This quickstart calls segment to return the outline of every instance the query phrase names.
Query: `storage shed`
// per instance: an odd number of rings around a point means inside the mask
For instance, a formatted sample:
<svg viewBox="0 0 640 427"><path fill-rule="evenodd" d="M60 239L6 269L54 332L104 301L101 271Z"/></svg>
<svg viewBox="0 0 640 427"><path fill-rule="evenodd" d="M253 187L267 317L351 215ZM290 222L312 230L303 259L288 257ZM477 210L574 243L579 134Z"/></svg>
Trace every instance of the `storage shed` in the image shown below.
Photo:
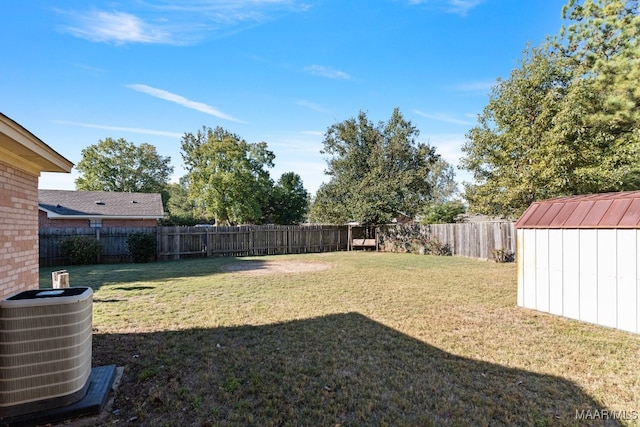
<svg viewBox="0 0 640 427"><path fill-rule="evenodd" d="M517 302L520 306L570 318L636 333L640 333L640 271L638 264L640 253L640 191L609 193L555 198L533 203L515 224L517 239L518 278Z"/></svg>

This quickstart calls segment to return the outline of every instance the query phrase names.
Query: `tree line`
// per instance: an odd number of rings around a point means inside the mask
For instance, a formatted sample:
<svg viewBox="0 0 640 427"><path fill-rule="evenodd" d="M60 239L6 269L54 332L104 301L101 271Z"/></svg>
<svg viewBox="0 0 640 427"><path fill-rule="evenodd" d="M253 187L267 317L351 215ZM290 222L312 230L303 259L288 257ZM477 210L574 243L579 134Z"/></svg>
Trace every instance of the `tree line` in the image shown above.
<svg viewBox="0 0 640 427"><path fill-rule="evenodd" d="M219 127L213 129L204 127L194 133L184 133L181 144L183 161L187 174L176 183L169 183L173 170L170 157L160 156L153 145L145 143L137 145L124 139L107 138L82 150L82 158L76 167L80 174L75 182L77 190L161 193L167 215L164 221L165 225L193 225L199 223L231 224L254 223L298 224L305 219L309 196L298 173L286 172L275 182L270 178L267 168L273 167L274 154L267 149L266 143L249 143L240 137Z"/></svg>
<svg viewBox="0 0 640 427"><path fill-rule="evenodd" d="M234 224L297 224L307 221L330 223L343 223L351 221L366 223L386 223L401 215L412 217L436 203L445 203L456 190L453 168L436 153L434 148L416 141L418 131L396 108L388 122L374 125L364 112L353 118L329 127L325 135L323 152L327 155L329 182L322 185L313 199L304 186L301 178L296 172L286 172L275 182L268 172L274 165L275 156L265 142L251 143L221 127L211 128L203 127L197 131L184 134L181 141L181 154L186 174L176 183L169 183L173 170L169 157L160 156L153 145L145 143L138 146L124 139L107 138L84 149L77 167L80 175L75 182L78 190L162 193L167 215L165 224L190 225L197 223Z"/></svg>

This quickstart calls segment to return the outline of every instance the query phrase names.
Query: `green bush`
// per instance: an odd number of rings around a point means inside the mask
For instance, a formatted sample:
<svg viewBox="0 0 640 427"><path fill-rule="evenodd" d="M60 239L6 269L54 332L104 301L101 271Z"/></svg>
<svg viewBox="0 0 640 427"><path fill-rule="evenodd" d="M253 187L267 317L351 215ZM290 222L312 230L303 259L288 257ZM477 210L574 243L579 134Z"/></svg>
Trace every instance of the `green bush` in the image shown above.
<svg viewBox="0 0 640 427"><path fill-rule="evenodd" d="M78 264L80 265L97 263L99 255L102 249L102 243L94 237L84 236L69 236L60 240L58 244L63 255L69 259L72 264Z"/></svg>
<svg viewBox="0 0 640 427"><path fill-rule="evenodd" d="M453 223L459 222L460 215L465 213L466 209L462 202L455 200L437 204L430 205L423 213L423 217L420 222L423 224L430 224Z"/></svg>
<svg viewBox="0 0 640 427"><path fill-rule="evenodd" d="M154 234L142 232L135 232L128 236L125 243L127 252L135 263L145 263L154 259L156 252L156 237Z"/></svg>

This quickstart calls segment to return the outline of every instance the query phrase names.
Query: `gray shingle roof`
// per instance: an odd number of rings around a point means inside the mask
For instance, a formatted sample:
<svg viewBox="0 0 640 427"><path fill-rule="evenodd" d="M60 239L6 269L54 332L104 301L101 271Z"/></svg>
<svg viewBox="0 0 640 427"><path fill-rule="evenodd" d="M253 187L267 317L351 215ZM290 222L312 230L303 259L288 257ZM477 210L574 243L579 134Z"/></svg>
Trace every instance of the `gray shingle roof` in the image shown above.
<svg viewBox="0 0 640 427"><path fill-rule="evenodd" d="M163 218L163 207L160 193L132 193L88 191L52 190L39 190L39 208L48 212L49 217L66 216L66 217L93 216L103 218Z"/></svg>

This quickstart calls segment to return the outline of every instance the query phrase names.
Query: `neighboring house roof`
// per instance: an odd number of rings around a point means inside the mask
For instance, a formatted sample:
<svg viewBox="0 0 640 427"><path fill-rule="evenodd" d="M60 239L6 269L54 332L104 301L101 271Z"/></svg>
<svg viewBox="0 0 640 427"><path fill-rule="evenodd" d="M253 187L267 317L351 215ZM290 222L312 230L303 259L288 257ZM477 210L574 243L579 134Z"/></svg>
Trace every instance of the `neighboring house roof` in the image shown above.
<svg viewBox="0 0 640 427"><path fill-rule="evenodd" d="M39 190L39 208L47 213L48 218L103 219L161 219L163 215L163 207L160 193L135 193L113 192L57 190Z"/></svg>
<svg viewBox="0 0 640 427"><path fill-rule="evenodd" d="M640 228L640 191L608 193L561 197L532 203L515 224L515 228Z"/></svg>
<svg viewBox="0 0 640 427"><path fill-rule="evenodd" d="M512 222L512 220L508 218L505 218L497 216L491 216L479 214L462 214L458 217L462 222L473 223L495 223L508 222Z"/></svg>
<svg viewBox="0 0 640 427"><path fill-rule="evenodd" d="M69 173L73 166L73 164L19 124L0 112L0 153L7 162L17 167L38 175L42 172L64 172Z"/></svg>

